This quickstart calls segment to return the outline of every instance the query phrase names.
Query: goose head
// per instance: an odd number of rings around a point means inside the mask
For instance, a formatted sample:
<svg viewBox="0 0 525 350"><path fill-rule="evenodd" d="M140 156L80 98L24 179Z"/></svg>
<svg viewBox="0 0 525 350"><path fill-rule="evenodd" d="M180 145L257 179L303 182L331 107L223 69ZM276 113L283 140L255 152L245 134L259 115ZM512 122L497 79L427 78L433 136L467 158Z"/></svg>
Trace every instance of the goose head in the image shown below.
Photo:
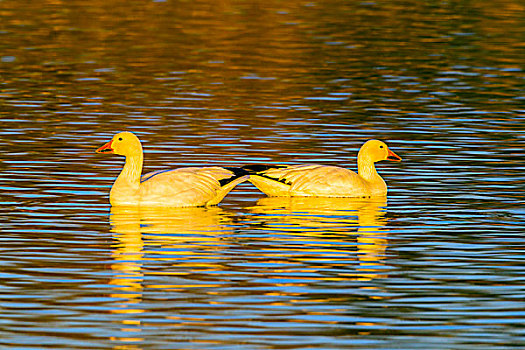
<svg viewBox="0 0 525 350"><path fill-rule="evenodd" d="M130 132L120 132L113 136L112 140L111 140L96 150L97 153L108 153L126 156L135 156L142 155L142 147L140 141L137 136Z"/></svg>
<svg viewBox="0 0 525 350"><path fill-rule="evenodd" d="M384 160L399 161L403 160L399 156L389 149L387 145L383 141L377 140L370 140L363 144L360 150L358 155L358 159L369 160L367 161L376 162Z"/></svg>

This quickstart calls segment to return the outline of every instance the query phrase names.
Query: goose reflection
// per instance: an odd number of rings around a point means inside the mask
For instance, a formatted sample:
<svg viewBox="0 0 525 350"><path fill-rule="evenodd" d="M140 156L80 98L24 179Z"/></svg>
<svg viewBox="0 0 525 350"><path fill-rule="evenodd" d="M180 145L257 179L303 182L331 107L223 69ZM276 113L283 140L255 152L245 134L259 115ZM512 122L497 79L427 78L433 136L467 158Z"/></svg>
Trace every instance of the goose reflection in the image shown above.
<svg viewBox="0 0 525 350"><path fill-rule="evenodd" d="M138 341L140 322L137 315L146 311L141 308L144 288L181 288L181 285L157 285L150 283L145 286L146 270L143 266L148 259L148 254L155 254L155 260L152 264L161 264L167 260L183 265L188 256L195 254L197 250L222 245L221 233L230 229L228 225L231 221L229 214L225 211L217 207L205 208L198 207L180 208L145 208L112 206L110 215L111 231L114 235L115 239L112 256L113 260L111 267L113 274L110 284L114 287L111 296L120 300L118 307L112 309L112 313L129 314L129 319L122 320L123 328L126 332L133 332L131 338L119 339L128 341L132 339ZM171 271L172 281L178 281L173 275L178 274ZM138 329L132 329L134 324Z"/></svg>
<svg viewBox="0 0 525 350"><path fill-rule="evenodd" d="M303 236L315 236L333 244L334 249L340 248L337 245L341 238L347 240L349 234L356 234L357 257L359 264L356 272L345 274L343 278L352 278L358 280L370 280L383 277L385 253L388 243L387 235L389 231L385 228L387 221L386 216L387 198L383 197L369 199L353 198L290 197L266 197L261 199L250 210L262 222L265 230L280 232Z"/></svg>

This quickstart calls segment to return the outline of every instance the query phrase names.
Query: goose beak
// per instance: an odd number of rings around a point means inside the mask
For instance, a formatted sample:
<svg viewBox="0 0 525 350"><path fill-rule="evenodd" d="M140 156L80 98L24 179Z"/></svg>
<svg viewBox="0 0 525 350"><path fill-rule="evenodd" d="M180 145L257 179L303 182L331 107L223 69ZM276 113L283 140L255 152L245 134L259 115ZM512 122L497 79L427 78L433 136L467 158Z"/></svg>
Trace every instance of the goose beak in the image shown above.
<svg viewBox="0 0 525 350"><path fill-rule="evenodd" d="M396 154L390 150L388 150L387 160L394 161L400 161L403 159L400 157Z"/></svg>
<svg viewBox="0 0 525 350"><path fill-rule="evenodd" d="M96 153L114 153L114 151L112 147L112 140L111 140L96 150Z"/></svg>

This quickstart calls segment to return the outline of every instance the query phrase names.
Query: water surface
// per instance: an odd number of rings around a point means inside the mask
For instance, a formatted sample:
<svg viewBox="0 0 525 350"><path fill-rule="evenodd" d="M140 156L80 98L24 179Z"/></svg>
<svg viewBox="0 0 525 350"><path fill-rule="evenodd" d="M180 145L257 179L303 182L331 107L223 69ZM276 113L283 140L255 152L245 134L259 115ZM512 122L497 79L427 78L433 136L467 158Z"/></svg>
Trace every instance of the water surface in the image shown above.
<svg viewBox="0 0 525 350"><path fill-rule="evenodd" d="M518 1L439 2L399 1L372 2L236 1L42 1L32 3L0 2L0 288L0 346L9 349L519 349L525 347L524 160L523 5ZM369 200L339 199L267 198L248 183L239 185L218 207L157 210L110 208L107 195L124 159L93 152L121 129L137 133L145 148L145 171L186 166L239 165L250 163L323 163L355 169L355 158L360 145L370 137L385 140L404 162L377 164L389 187L388 197Z"/></svg>

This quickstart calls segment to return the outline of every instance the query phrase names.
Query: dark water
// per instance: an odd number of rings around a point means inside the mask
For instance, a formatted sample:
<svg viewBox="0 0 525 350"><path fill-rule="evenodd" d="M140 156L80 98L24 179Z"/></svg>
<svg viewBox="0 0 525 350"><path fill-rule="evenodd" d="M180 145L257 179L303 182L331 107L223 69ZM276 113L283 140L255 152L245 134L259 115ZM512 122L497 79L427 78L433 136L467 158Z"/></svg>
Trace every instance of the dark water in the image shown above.
<svg viewBox="0 0 525 350"><path fill-rule="evenodd" d="M11 349L517 349L525 348L524 146L525 142L524 50L525 8L521 1L196 1L42 1L0 1L0 347ZM390 187L388 200L266 198L248 183L240 185L217 208L128 211L109 208L108 191L123 162L120 158L97 154L93 151L121 129L135 132L145 144L146 171L172 167L280 162L333 164L355 169L355 155L360 145L370 137L385 140L404 162L377 165Z"/></svg>

